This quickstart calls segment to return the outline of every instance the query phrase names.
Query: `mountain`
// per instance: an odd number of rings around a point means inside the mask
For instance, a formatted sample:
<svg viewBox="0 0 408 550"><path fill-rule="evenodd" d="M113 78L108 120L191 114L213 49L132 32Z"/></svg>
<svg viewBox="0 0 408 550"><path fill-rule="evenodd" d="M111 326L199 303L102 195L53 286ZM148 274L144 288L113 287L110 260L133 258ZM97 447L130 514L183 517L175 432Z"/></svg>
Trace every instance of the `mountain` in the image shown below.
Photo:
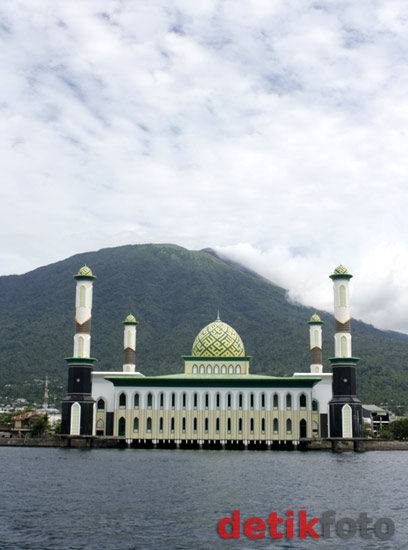
<svg viewBox="0 0 408 550"><path fill-rule="evenodd" d="M65 392L67 373L64 357L71 356L74 330L75 280L71 277L86 263L97 277L94 285L92 332L92 356L98 358L97 370L121 370L122 359L123 321L131 311L139 322L137 336L137 369L145 374L175 373L183 371L182 355L189 355L195 336L204 326L214 320L219 309L221 319L235 328L243 340L247 354L253 356L251 372L275 375L289 375L296 371L307 371L309 367L309 339L307 322L315 310L290 303L286 300L286 291L239 265L225 262L209 251L190 251L175 245L129 245L80 254L22 275L0 276L0 404L6 398L24 397L41 401L45 375L49 376L51 400L59 401ZM408 405L408 335L381 331L360 321L352 321L353 353L361 358L358 367L358 393L363 402L370 402ZM316 311L325 323L323 330L325 369L329 370L328 359L333 354L333 318L326 312Z"/></svg>

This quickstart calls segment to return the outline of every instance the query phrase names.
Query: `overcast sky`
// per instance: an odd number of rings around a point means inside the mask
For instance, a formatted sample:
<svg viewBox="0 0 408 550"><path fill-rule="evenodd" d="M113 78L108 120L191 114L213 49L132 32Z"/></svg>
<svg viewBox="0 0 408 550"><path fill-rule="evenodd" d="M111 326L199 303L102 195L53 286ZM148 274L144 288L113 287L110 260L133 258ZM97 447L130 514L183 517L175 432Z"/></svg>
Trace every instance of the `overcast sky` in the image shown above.
<svg viewBox="0 0 408 550"><path fill-rule="evenodd" d="M331 0L324 2L304 0L180 0L98 1L4 0L0 6L0 189L0 274L22 273L80 252L124 244L171 242L192 249L211 247L246 264L289 290L292 299L317 307L332 310L331 272L341 262L352 272L352 315L380 327L408 332L408 3L404 0Z"/></svg>

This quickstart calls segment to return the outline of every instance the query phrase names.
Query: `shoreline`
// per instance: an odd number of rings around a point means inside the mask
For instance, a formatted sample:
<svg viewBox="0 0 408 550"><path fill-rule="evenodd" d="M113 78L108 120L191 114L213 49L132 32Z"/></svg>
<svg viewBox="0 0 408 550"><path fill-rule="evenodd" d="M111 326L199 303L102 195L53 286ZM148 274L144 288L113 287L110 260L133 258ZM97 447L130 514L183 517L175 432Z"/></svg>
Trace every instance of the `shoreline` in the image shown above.
<svg viewBox="0 0 408 550"><path fill-rule="evenodd" d="M230 450L243 451L248 450L271 451L292 450L311 451L354 452L381 451L408 451L408 441L400 441L378 440L363 438L348 439L336 438L314 439L305 439L296 444L289 442L276 442L272 445L256 442L245 445L241 442L226 444L215 442L200 443L187 441L179 443L169 440L154 443L150 440L129 440L117 437L87 436L56 435L50 436L30 438L12 437L0 437L0 447L50 447L92 449L182 449L213 450Z"/></svg>

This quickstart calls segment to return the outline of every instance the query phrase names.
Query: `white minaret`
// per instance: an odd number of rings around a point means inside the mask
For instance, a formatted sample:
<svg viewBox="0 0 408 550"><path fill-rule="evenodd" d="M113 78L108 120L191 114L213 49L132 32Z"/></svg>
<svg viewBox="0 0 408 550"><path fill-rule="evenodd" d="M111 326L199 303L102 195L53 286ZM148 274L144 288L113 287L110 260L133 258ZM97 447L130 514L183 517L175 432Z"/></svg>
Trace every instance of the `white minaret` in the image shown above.
<svg viewBox="0 0 408 550"><path fill-rule="evenodd" d="M349 280L353 277L348 272L346 268L339 264L330 277L333 281L334 301L335 335L335 358L352 358L352 344L351 337L349 295Z"/></svg>
<svg viewBox="0 0 408 550"><path fill-rule="evenodd" d="M310 369L311 373L323 373L322 350L322 325L323 323L318 315L314 313L308 323L310 328L309 330L310 336L310 356L311 360Z"/></svg>
<svg viewBox="0 0 408 550"><path fill-rule="evenodd" d="M133 315L129 314L123 323L124 325L124 358L123 371L135 373L136 334L136 327L138 323Z"/></svg>
<svg viewBox="0 0 408 550"><path fill-rule="evenodd" d="M77 281L76 290L76 313L75 315L76 329L74 337L74 343L73 358L90 358L91 344L91 319L92 305L93 281L96 277L92 273L91 269L85 265L79 271L74 277Z"/></svg>

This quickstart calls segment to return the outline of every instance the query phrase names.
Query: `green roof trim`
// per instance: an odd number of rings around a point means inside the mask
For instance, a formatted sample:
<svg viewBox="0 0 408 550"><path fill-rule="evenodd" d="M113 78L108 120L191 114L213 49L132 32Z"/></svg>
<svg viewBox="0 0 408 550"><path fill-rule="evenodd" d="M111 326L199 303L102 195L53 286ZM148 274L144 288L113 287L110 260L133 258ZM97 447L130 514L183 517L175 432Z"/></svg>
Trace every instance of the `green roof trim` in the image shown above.
<svg viewBox="0 0 408 550"><path fill-rule="evenodd" d="M67 357L63 359L69 363L69 364L73 364L76 363L80 365L84 364L88 364L92 365L94 363L98 361L98 359L94 358L81 358L71 357Z"/></svg>
<svg viewBox="0 0 408 550"><path fill-rule="evenodd" d="M350 274L333 274L329 276L332 280L341 279L350 279L354 276Z"/></svg>
<svg viewBox="0 0 408 550"><path fill-rule="evenodd" d="M149 377L142 378L130 375L114 375L103 377L107 380L111 382L116 386L169 387L200 388L290 388L312 388L322 378L309 376L301 377L277 377L249 375L210 376L202 375L176 375Z"/></svg>
<svg viewBox="0 0 408 550"><path fill-rule="evenodd" d="M210 356L199 356L183 355L182 358L186 361L194 362L196 363L210 361L216 361L219 363L226 363L231 362L231 363L239 361L248 361L250 364L252 361L252 356L244 356L240 357L234 356L230 357Z"/></svg>
<svg viewBox="0 0 408 550"><path fill-rule="evenodd" d="M329 358L330 363L334 365L339 364L355 364L361 359L357 357L335 357L333 358Z"/></svg>

